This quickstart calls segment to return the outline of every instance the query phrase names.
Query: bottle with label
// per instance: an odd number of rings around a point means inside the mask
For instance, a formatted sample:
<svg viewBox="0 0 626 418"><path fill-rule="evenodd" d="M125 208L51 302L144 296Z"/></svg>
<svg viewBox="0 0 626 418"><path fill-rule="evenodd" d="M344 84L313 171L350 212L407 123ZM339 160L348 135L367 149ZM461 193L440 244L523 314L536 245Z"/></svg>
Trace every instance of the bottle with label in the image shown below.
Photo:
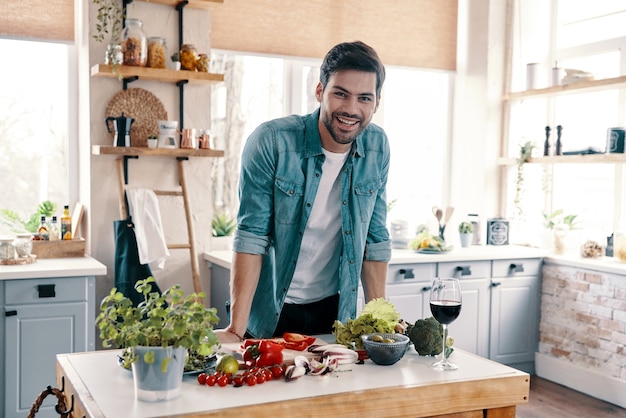
<svg viewBox="0 0 626 418"><path fill-rule="evenodd" d="M48 226L46 222L46 217L45 215L41 215L40 220L40 225L37 232L39 237L39 240L49 240L49 230Z"/></svg>
<svg viewBox="0 0 626 418"><path fill-rule="evenodd" d="M51 241L55 241L60 239L60 232L57 221L57 216L53 214L49 229L49 240Z"/></svg>
<svg viewBox="0 0 626 418"><path fill-rule="evenodd" d="M69 213L69 205L64 205L63 215L61 219L61 236L63 240L72 240L72 221L71 217Z"/></svg>

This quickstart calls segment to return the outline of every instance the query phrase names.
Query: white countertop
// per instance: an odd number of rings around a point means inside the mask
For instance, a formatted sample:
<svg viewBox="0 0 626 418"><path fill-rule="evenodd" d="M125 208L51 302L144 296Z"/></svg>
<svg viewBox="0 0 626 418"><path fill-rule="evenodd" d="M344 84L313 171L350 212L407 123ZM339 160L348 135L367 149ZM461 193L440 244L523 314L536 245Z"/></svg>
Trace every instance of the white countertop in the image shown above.
<svg viewBox="0 0 626 418"><path fill-rule="evenodd" d="M95 276L106 275L107 267L98 261L88 256L83 257L37 259L35 263L19 265L0 265L0 280L28 279L35 278L70 277L81 276Z"/></svg>
<svg viewBox="0 0 626 418"><path fill-rule="evenodd" d="M472 246L465 248L455 248L451 251L447 253L433 254L421 254L409 249L393 249L390 264L419 263L446 262L487 260L512 259L521 258L543 258L548 254L545 250L529 247L509 245L505 246L485 246ZM204 254L204 259L209 262L224 268L230 269L232 256L232 251L228 250L222 251L212 251Z"/></svg>
<svg viewBox="0 0 626 418"><path fill-rule="evenodd" d="M175 416L220 410L244 406L286 401L329 395L356 393L376 389L428 386L446 383L474 381L512 377L529 378L526 373L457 349L449 358L460 367L454 372L444 372L429 368L434 358L419 356L412 347L399 362L391 366L379 366L367 360L361 365L342 366L342 371L322 376L304 376L293 382L272 381L252 387L246 386L236 388L231 385L224 387L199 385L194 376L185 376L179 398L164 402L143 402L135 400L134 395L132 373L118 366L117 359L118 349L86 353L64 354L57 357L65 357L73 369L71 373L67 370L68 375L76 376L87 391L85 395L95 403L105 417L148 417ZM325 405L320 403L319 413L323 413Z"/></svg>

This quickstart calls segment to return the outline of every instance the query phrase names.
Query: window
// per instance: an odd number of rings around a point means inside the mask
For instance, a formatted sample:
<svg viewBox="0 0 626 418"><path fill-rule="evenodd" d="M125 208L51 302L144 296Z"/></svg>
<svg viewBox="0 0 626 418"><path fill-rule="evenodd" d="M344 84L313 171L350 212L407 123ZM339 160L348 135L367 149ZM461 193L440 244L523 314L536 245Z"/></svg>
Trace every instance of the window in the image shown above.
<svg viewBox="0 0 626 418"><path fill-rule="evenodd" d="M70 91L74 91L69 75L76 72L70 69L71 46L59 43L4 39L0 39L0 55L10 58L15 65L4 65L0 79L0 172L4 184L0 191L0 210L7 209L16 212L21 220L27 221L41 202L49 200L57 205L57 216L61 214L64 205L70 202L69 152L70 144L74 142L75 129L70 126L70 105ZM16 225L8 221L6 217L0 216L0 234L11 234L16 233Z"/></svg>
<svg viewBox="0 0 626 418"><path fill-rule="evenodd" d="M550 5L542 2L518 1L516 7L516 25L513 58L513 81L522 79L524 61L533 62L532 53L549 45L546 53L560 68L579 70L592 73L595 79L611 78L626 74L626 57L622 52L626 47L626 38L622 29L626 23L626 6L620 1L587 2L572 0L552 0L555 26L552 34L528 23L524 26L520 16L528 16L531 7L540 7L544 11L550 10ZM622 164L587 164L571 164L525 165L524 173L523 219L518 219L523 226L518 242L543 243L537 238L542 235L544 215L560 209L566 214L577 214L577 237L579 241L593 239L603 243L625 216L624 168ZM576 152L591 148L604 153L606 148L607 128L626 126L626 97L623 90L617 88L538 98L530 97L512 105L509 122L509 155L517 157L519 146L527 141L535 143L535 156L543 155L546 125L551 127L550 140L556 140L556 126L562 125L563 152ZM517 174L509 170L508 213L513 217L513 194Z"/></svg>
<svg viewBox="0 0 626 418"><path fill-rule="evenodd" d="M448 153L451 100L451 74L439 71L387 67L387 77L383 88L381 105L373 121L385 129L390 140L391 161L387 192L388 202L396 201L389 215L389 219L403 219L414 227L429 220L432 202L443 202L443 190L448 189L448 177L443 174ZM227 157L218 163L226 168L217 170L215 192L216 210L236 213L238 205L236 194L239 171L238 161L244 142L257 125L267 120L290 114L303 114L313 112L319 105L313 93L319 80L319 61L218 54L213 52L213 61L217 71L224 71L226 83L213 87L212 116L212 132L220 148L227 148ZM424 214L425 219L419 219L419 214Z"/></svg>

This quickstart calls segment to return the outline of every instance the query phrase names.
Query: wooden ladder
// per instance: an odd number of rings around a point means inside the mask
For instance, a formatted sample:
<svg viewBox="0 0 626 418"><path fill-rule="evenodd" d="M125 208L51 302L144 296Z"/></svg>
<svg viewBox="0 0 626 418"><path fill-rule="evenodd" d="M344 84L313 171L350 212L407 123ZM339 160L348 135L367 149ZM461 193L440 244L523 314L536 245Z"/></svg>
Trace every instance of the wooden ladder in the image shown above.
<svg viewBox="0 0 626 418"><path fill-rule="evenodd" d="M192 213L187 190L184 168L184 162L189 159L186 157L176 157L178 177L181 190L177 191L173 191L153 190L157 196L175 196L182 197L184 205L188 236L188 243L174 244L167 243L167 249L188 249L190 253L192 278L195 293L202 292L199 271L199 267L196 249L194 229L192 219ZM117 165L119 184L120 206L120 211L122 219L127 219L128 211L126 204L125 192L128 181L127 162L129 158L138 158L136 157L124 155L123 157L117 159Z"/></svg>

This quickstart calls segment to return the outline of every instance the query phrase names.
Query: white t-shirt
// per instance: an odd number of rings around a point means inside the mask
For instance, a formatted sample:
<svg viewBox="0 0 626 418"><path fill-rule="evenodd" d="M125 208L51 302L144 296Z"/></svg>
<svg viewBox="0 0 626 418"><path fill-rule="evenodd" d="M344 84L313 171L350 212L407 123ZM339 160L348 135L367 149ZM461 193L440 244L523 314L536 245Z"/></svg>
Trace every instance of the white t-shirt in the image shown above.
<svg viewBox="0 0 626 418"><path fill-rule="evenodd" d="M338 271L340 263L341 227L341 178L339 174L345 162L348 153L333 153L323 150L326 158L322 166L322 175L310 216L303 235L301 246L293 278L284 302L301 304L314 302L336 294L338 290Z"/></svg>

